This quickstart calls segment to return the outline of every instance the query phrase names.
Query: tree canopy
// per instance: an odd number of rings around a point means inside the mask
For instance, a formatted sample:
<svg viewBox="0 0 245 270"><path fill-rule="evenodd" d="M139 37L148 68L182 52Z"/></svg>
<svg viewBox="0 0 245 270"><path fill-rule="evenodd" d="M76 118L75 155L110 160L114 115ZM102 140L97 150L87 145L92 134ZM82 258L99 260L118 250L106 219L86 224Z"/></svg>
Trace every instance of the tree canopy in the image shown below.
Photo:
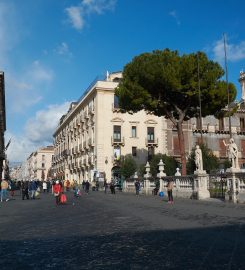
<svg viewBox="0 0 245 270"><path fill-rule="evenodd" d="M153 113L158 116L164 116L172 121L178 132L179 144L181 156L182 170L182 174L186 175L186 163L184 137L182 127L182 122L199 115L199 91L198 68L199 65L199 72L202 108L202 116L213 115L217 115L227 104L227 87L226 83L222 78L225 72L218 63L208 59L205 53L201 52L179 55L178 51L172 51L168 49L164 49L142 54L132 59L132 61L125 66L123 72L123 77L117 88L115 93L119 98L119 105L122 111L132 113L142 110ZM234 101L236 94L236 90L234 85L230 83L228 86L229 92L230 102Z"/></svg>
<svg viewBox="0 0 245 270"><path fill-rule="evenodd" d="M129 154L127 155L122 159L120 171L121 175L125 177L127 179L131 177L137 170L137 165L135 161L132 156L132 155Z"/></svg>

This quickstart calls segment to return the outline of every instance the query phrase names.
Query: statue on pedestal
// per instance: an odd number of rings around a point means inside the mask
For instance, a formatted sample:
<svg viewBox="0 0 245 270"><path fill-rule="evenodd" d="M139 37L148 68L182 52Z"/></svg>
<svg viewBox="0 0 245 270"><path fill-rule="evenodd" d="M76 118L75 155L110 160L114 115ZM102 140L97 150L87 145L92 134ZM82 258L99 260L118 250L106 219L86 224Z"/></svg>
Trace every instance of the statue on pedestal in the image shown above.
<svg viewBox="0 0 245 270"><path fill-rule="evenodd" d="M235 143L233 138L231 138L230 141L230 143L226 144L224 140L223 141L224 145L228 148L228 157L230 158L232 165L231 169L232 168L239 169L238 158L238 149L236 143Z"/></svg>
<svg viewBox="0 0 245 270"><path fill-rule="evenodd" d="M202 151L199 146L200 145L196 145L195 154L195 159L196 171L203 171L203 162L202 155Z"/></svg>

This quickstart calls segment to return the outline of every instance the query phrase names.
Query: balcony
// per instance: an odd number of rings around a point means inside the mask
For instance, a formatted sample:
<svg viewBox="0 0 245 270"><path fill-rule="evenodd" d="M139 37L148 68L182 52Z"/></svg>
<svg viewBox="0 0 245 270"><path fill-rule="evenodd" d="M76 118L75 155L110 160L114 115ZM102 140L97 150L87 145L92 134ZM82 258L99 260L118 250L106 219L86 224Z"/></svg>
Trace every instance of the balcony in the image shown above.
<svg viewBox="0 0 245 270"><path fill-rule="evenodd" d="M88 158L88 163L92 165L93 165L95 160L94 155L90 156Z"/></svg>
<svg viewBox="0 0 245 270"><path fill-rule="evenodd" d="M88 145L92 147L94 147L94 142L92 138L89 138L88 141Z"/></svg>
<svg viewBox="0 0 245 270"><path fill-rule="evenodd" d="M84 151L83 144L81 142L79 145L79 149L80 153Z"/></svg>
<svg viewBox="0 0 245 270"><path fill-rule="evenodd" d="M88 110L89 114L94 115L95 114L94 107L92 106L88 108L90 109Z"/></svg>
<svg viewBox="0 0 245 270"><path fill-rule="evenodd" d="M87 110L85 113L85 118L87 118L88 120L89 116L89 112Z"/></svg>
<svg viewBox="0 0 245 270"><path fill-rule="evenodd" d="M117 146L121 145L124 146L125 144L125 142L124 137L117 138L111 137L111 142L112 146L119 145Z"/></svg>
<svg viewBox="0 0 245 270"><path fill-rule="evenodd" d="M158 147L158 138L156 139L152 139L146 138L145 144L146 142L146 147Z"/></svg>

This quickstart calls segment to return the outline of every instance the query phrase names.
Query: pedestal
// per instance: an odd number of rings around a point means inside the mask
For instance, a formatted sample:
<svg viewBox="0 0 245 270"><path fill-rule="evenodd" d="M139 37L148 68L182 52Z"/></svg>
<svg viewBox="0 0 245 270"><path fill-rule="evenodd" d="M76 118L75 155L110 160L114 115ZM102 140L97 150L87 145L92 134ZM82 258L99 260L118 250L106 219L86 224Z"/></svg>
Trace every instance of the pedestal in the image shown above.
<svg viewBox="0 0 245 270"><path fill-rule="evenodd" d="M210 193L208 189L208 176L205 170L199 171L199 170L194 172L195 178L195 185L194 189L197 193L197 199L199 200L206 199L210 198Z"/></svg>

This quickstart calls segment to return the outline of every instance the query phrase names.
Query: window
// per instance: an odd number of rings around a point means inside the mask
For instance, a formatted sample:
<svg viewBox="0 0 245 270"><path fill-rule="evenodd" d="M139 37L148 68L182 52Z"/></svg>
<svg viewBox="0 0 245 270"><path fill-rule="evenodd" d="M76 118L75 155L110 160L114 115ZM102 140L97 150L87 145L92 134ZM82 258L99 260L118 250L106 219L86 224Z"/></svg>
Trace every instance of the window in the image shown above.
<svg viewBox="0 0 245 270"><path fill-rule="evenodd" d="M148 142L154 142L154 127L147 127L147 138Z"/></svg>
<svg viewBox="0 0 245 270"><path fill-rule="evenodd" d="M46 160L45 159L45 155L42 155L42 161Z"/></svg>
<svg viewBox="0 0 245 270"><path fill-rule="evenodd" d="M114 141L119 142L121 141L121 126L113 126L113 130L114 128L113 133L113 137Z"/></svg>
<svg viewBox="0 0 245 270"><path fill-rule="evenodd" d="M42 168L45 168L45 163L42 163Z"/></svg>
<svg viewBox="0 0 245 270"><path fill-rule="evenodd" d="M131 136L134 138L136 138L137 135L136 130L136 126L132 126L131 131Z"/></svg>
<svg viewBox="0 0 245 270"><path fill-rule="evenodd" d="M119 100L118 96L114 95L114 108L117 109L119 108Z"/></svg>
<svg viewBox="0 0 245 270"><path fill-rule="evenodd" d="M240 118L240 129L241 131L245 131L245 119L244 118Z"/></svg>
<svg viewBox="0 0 245 270"><path fill-rule="evenodd" d="M137 156L137 147L132 147L132 156L135 157Z"/></svg>

